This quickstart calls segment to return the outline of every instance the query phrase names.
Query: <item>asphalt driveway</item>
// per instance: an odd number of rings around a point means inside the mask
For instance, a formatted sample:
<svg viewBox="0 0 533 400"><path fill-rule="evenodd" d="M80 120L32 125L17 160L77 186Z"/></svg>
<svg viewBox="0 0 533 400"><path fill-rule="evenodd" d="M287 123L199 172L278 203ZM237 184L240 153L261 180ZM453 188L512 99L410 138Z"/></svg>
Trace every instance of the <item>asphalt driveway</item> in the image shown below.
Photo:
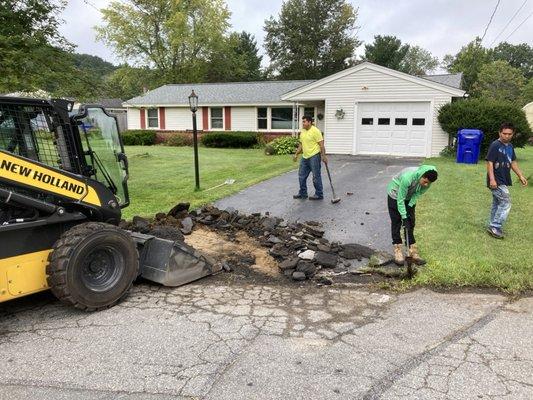
<svg viewBox="0 0 533 400"><path fill-rule="evenodd" d="M235 195L223 199L215 204L220 208L232 207L246 213L259 212L270 212L271 215L281 217L288 221L305 220L321 221L326 229L326 237L330 240L367 245L379 250L390 250L391 243L389 218L386 203L386 187L390 179L404 167L420 165L422 160L413 158L328 155L330 171L337 197L341 197L341 202L336 204L330 202L332 195L325 168L321 169L325 197L324 201L295 200L291 197L298 192L298 180L297 171L293 171L250 187ZM312 175L308 179L308 192L313 195Z"/></svg>

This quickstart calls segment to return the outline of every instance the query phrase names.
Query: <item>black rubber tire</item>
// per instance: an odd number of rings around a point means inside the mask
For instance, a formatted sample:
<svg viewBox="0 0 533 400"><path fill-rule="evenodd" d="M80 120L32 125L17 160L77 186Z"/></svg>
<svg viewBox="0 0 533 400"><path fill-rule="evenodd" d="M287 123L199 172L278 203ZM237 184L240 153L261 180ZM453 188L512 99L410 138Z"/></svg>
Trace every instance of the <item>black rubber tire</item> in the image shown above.
<svg viewBox="0 0 533 400"><path fill-rule="evenodd" d="M49 255L46 270L48 284L55 296L64 303L72 305L77 308L88 311L94 311L111 307L121 300L127 293L138 274L139 266L139 258L135 243L128 233L113 225L97 222L88 222L76 226L65 232L54 245L52 251Z"/></svg>

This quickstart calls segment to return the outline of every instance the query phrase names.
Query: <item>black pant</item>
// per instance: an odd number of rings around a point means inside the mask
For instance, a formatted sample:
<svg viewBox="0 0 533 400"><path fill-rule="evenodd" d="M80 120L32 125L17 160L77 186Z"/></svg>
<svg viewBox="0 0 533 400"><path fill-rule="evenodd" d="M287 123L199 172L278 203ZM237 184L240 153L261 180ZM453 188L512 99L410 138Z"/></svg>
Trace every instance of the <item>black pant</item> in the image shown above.
<svg viewBox="0 0 533 400"><path fill-rule="evenodd" d="M388 209L391 221L392 244L402 244L401 232L402 222L402 218L398 210L397 205L397 200L392 198L393 197L388 196ZM415 217L415 206L412 207L408 206L408 201L405 202L408 217L410 221L408 232L409 242L410 245L416 243L414 235Z"/></svg>

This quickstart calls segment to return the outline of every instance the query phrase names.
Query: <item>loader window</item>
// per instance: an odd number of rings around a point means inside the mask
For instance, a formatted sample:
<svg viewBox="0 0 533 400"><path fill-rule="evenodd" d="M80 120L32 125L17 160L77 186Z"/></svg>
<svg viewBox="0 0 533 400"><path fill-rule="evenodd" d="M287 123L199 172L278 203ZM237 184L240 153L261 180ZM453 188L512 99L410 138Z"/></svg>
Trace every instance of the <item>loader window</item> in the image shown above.
<svg viewBox="0 0 533 400"><path fill-rule="evenodd" d="M120 155L124 152L120 141L117 123L115 118L106 114L102 108L95 107L87 109L87 116L81 119L83 135L82 142L86 155L86 161L88 165L92 165L95 170L95 179L107 186L114 194L121 206L128 203L126 185L127 175L126 171L119 159Z"/></svg>
<svg viewBox="0 0 533 400"><path fill-rule="evenodd" d="M60 133L61 125L53 122L54 117L51 109L47 107L23 105L21 104L2 104L0 107L0 149L28 158L39 161L49 166L70 170L70 162L67 157L62 157L60 149L58 147L62 137ZM63 153L69 153L63 139Z"/></svg>

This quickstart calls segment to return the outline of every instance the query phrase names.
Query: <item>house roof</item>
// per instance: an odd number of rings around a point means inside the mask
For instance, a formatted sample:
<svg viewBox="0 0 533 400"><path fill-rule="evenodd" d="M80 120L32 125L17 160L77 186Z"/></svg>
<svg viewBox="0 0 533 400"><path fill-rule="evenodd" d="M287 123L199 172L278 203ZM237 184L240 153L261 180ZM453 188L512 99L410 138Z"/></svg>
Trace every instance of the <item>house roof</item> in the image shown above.
<svg viewBox="0 0 533 400"><path fill-rule="evenodd" d="M303 87L297 88L283 95L281 100L291 101L310 90L357 72L366 68L372 70L425 86L448 93L456 97L463 96L465 92L463 90L453 87L428 79L422 78L398 71L366 61L357 65L331 75L311 83Z"/></svg>
<svg viewBox="0 0 533 400"><path fill-rule="evenodd" d="M123 104L123 100L119 98L101 98L103 99L98 99L93 102L93 103L101 105L105 108L115 109L120 108L124 108L122 104Z"/></svg>
<svg viewBox="0 0 533 400"><path fill-rule="evenodd" d="M217 83L175 84L168 84L147 92L144 95L133 98L124 103L125 106L143 106L158 105L162 106L166 105L185 106L189 106L188 97L193 89L198 96L198 101L200 106L204 105L219 104L225 105L242 104L263 104L280 103L282 94L313 82L313 80L294 80L292 81L271 81L249 82Z"/></svg>
<svg viewBox="0 0 533 400"><path fill-rule="evenodd" d="M304 92L312 88L349 74L363 68L377 69L383 72L449 92L455 96L462 96L463 92L460 88L462 74L431 75L429 76L417 77L364 61L363 63L329 76L320 80L264 81L256 82L204 83L176 84L168 84L152 90L140 96L130 99L122 104L127 107L136 106L189 106L188 97L193 89L198 96L199 106L220 105L267 105L282 104L295 94Z"/></svg>
<svg viewBox="0 0 533 400"><path fill-rule="evenodd" d="M430 75L418 76L421 78L425 79L445 85L459 89L461 89L462 78L463 74L461 73L457 73L455 74L446 74L434 75Z"/></svg>

